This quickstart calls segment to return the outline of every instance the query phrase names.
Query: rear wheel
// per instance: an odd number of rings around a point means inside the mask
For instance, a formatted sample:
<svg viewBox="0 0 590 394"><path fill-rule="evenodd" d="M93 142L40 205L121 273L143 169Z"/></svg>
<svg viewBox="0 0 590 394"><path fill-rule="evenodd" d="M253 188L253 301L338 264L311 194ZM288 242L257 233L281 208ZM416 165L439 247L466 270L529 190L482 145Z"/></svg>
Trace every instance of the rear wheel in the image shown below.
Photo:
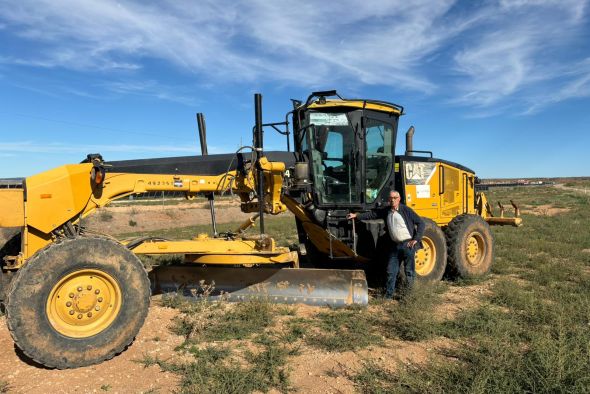
<svg viewBox="0 0 590 394"><path fill-rule="evenodd" d="M426 218L422 218L425 224L425 228L422 240L423 248L416 251L415 258L415 266L417 278L424 281L438 281L442 279L446 268L447 260L447 249L444 234L439 226L433 220Z"/></svg>
<svg viewBox="0 0 590 394"><path fill-rule="evenodd" d="M449 266L453 275L466 278L481 276L489 272L493 259L493 237L489 226L479 215L464 214L456 217L450 222L446 230Z"/></svg>
<svg viewBox="0 0 590 394"><path fill-rule="evenodd" d="M138 258L123 246L111 240L100 238L75 238L54 244L42 250L29 260L12 283L7 304L7 324L16 344L27 356L48 367L64 369L94 364L111 358L125 349L132 341L143 324L149 308L150 286L146 272Z"/></svg>

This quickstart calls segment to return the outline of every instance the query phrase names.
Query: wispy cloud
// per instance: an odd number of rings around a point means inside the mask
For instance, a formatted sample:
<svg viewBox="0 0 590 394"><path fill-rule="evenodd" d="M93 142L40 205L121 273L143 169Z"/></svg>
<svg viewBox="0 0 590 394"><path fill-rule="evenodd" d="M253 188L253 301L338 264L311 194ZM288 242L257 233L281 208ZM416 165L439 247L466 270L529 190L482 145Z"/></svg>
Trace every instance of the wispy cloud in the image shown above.
<svg viewBox="0 0 590 394"><path fill-rule="evenodd" d="M184 87L177 87L165 85L153 80L131 81L112 81L103 83L102 86L112 92L120 94L129 94L153 97L162 100L174 102L192 107L198 106L199 102L195 97L190 95L189 92L183 92L187 89Z"/></svg>
<svg viewBox="0 0 590 394"><path fill-rule="evenodd" d="M192 105L194 98L179 86L168 86L163 79L145 78L153 61L172 65L197 83L233 84L243 82L308 87L347 86L352 90L364 85L379 85L426 95L438 94L454 104L480 109L482 113L496 108L503 99L514 98L525 112L543 104L533 98L539 86L552 86L559 80L563 87L555 99L564 100L581 95L588 88L583 75L556 76L565 54L569 61L580 62L568 49L584 39L583 28L587 21L587 0L505 0L485 2L476 6L468 2L418 0L410 2L399 0L390 1L290 2L207 0L197 2L167 0L162 2L120 1L83 2L71 0L22 0L0 10L0 26L18 38L39 45L37 51L6 53L0 57L0 63L24 66L107 72L102 88L120 94L139 94Z"/></svg>
<svg viewBox="0 0 590 394"><path fill-rule="evenodd" d="M463 48L454 55L455 70L460 77L456 85L458 93L452 98L452 102L479 108L505 107L501 100L510 99L518 106L517 111L531 113L532 105L536 108L543 107L535 92L541 87L548 88L558 80L567 84L574 82L577 77L573 76L569 81L564 76L564 64L575 63L575 59L571 59L571 47L575 47L576 41L583 37L585 1L529 1L523 0L509 1L505 0L475 30L470 31L471 37L465 39ZM562 101L576 96L573 91L564 91L557 101Z"/></svg>
<svg viewBox="0 0 590 394"><path fill-rule="evenodd" d="M95 144L75 145L77 144L44 143L40 143L32 141L26 141L22 142L7 142L0 143L0 155L13 155L17 153L33 153L56 154L79 154L82 152L99 152L103 153L108 152L141 153L150 153L152 152L160 154L163 152L178 153L190 153L195 154L195 148L182 145L135 145L123 144L119 145L111 144L107 145Z"/></svg>

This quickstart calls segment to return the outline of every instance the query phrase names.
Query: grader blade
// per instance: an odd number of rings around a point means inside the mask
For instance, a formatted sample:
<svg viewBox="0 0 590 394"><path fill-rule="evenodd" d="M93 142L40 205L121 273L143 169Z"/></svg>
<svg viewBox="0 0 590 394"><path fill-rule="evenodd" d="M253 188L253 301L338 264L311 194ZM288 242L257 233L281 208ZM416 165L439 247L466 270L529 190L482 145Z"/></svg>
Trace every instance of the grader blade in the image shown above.
<svg viewBox="0 0 590 394"><path fill-rule="evenodd" d="M301 269L279 268L204 267L178 266L164 266L154 269L150 274L153 294L175 294L183 296L190 300L215 299L225 299L229 301L243 301L257 299L266 300L273 303L298 304L297 303L320 306L343 307L350 305L368 305L368 289L365 273L361 270Z"/></svg>

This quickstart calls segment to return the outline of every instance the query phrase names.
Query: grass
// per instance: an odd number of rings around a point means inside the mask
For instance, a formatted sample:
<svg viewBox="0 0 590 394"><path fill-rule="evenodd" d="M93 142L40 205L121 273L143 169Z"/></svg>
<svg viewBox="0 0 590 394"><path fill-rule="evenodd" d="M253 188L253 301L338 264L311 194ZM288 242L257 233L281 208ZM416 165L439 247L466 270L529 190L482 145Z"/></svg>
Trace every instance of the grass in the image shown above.
<svg viewBox="0 0 590 394"><path fill-rule="evenodd" d="M358 350L373 345L381 345L383 342L382 337L377 332L377 327L371 323L375 320L366 309L356 308L341 310L335 310L319 313L316 318L317 331L307 336L305 340L308 345L327 351L334 351L338 352Z"/></svg>
<svg viewBox="0 0 590 394"><path fill-rule="evenodd" d="M446 337L456 344L448 349L438 351L426 364L401 366L393 373L383 366L369 359L353 377L359 391L367 392L590 392L590 240L588 198L579 193L559 191L553 188L536 188L533 194L518 189L494 190L491 199L513 197L519 202L532 206L549 204L571 209L557 216L539 215L524 215L524 225L521 229L505 228L493 228L496 239L496 263L492 271L496 277L489 296L484 296L480 306L462 311L454 319L433 324L428 335L420 340L430 337ZM420 326L423 319L411 316L393 331L404 333L405 327Z"/></svg>
<svg viewBox="0 0 590 394"><path fill-rule="evenodd" d="M442 290L446 288L445 284L437 283L417 283L412 292L403 299L399 304L387 303L382 306L384 318L380 323L384 335L389 338L411 341L419 341L429 339L436 335L436 328L437 320L435 316L434 311L440 300L439 296Z"/></svg>
<svg viewBox="0 0 590 394"><path fill-rule="evenodd" d="M144 363L154 363L181 376L181 392L265 392L271 390L285 392L291 390L289 363L300 351L356 352L374 346L387 347L400 341L413 342L433 349L425 362L413 363L411 358L404 364L373 358L370 351L359 368L343 373L360 392L373 393L406 392L415 393L477 392L590 392L590 226L589 196L582 193L545 187L531 189L501 188L488 192L490 200L507 202L511 197L524 208L544 206L567 208L558 216L523 214L524 224L521 228L493 227L496 255L491 274L483 278L417 285L412 293L401 302L373 300L368 309L325 310L311 316L299 317L294 307L272 305L257 301L243 304L209 303L186 304L180 299L163 300L169 306L179 308L181 313L170 329L186 338L178 351L191 357L190 361L176 362L145 358ZM486 292L471 295L477 302L459 306L452 316L438 313L445 293L454 288L464 291L486 284ZM296 241L292 216L267 219L267 230L285 245ZM176 234L199 232L197 226L179 230ZM328 371L329 376L342 376L340 372ZM438 347L428 341L446 344ZM201 226L206 232L210 226Z"/></svg>
<svg viewBox="0 0 590 394"><path fill-rule="evenodd" d="M203 302L193 303L183 307L181 316L174 320L171 330L178 335L184 336L189 344L204 341L216 341L239 340L248 338L264 329L270 325L274 316L272 305L262 301L252 301L229 305L223 303L211 303Z"/></svg>
<svg viewBox="0 0 590 394"><path fill-rule="evenodd" d="M0 381L0 393L8 393L10 388L10 386L7 382L3 381Z"/></svg>
<svg viewBox="0 0 590 394"><path fill-rule="evenodd" d="M267 392L272 389L282 392L291 391L287 365L288 357L298 354L298 347L285 342L280 338L267 330L278 316L291 316L285 313L288 309L260 301L254 301L236 304L230 304L222 302L212 303L205 302L173 304L182 312L170 328L174 333L184 336L186 341L176 350L191 356L192 360L183 362L165 361L147 355L139 362L146 366L158 365L164 370L176 373L181 376L181 392L190 393L199 393L222 392L226 393ZM233 341L233 346L219 345L228 341ZM245 340L252 346L244 346Z"/></svg>

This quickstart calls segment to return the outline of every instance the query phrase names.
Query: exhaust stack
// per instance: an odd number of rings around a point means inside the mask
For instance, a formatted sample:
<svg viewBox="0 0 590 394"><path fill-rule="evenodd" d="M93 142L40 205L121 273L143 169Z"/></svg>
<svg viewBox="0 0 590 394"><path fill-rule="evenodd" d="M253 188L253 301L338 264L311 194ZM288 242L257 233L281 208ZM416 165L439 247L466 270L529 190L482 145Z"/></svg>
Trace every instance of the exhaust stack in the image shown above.
<svg viewBox="0 0 590 394"><path fill-rule="evenodd" d="M415 130L414 126L410 126L410 127L406 133L406 150L405 155L410 156L414 155L413 154L413 136L415 132Z"/></svg>
<svg viewBox="0 0 590 394"><path fill-rule="evenodd" d="M197 123L198 127L201 150L202 156L207 156L208 152L206 138L206 126L204 117L203 113L197 113ZM207 197L209 202L212 224L214 237L218 237L218 231L217 231L215 210L214 197L214 193L209 193Z"/></svg>
<svg viewBox="0 0 590 394"><path fill-rule="evenodd" d="M206 127L203 113L197 113L197 120L200 142L202 156L207 156L208 154L207 144L206 139Z"/></svg>

